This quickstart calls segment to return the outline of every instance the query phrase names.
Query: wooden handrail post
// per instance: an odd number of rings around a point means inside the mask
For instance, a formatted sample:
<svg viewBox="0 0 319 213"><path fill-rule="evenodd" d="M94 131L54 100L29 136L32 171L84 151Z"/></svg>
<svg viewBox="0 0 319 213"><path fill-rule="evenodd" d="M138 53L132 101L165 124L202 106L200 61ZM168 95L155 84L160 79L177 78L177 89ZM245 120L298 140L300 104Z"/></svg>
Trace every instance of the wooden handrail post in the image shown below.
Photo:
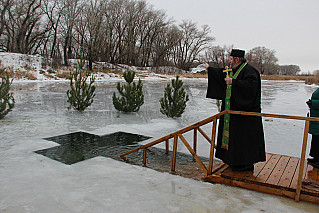
<svg viewBox="0 0 319 213"><path fill-rule="evenodd" d="M175 172L176 160L177 146L178 138L177 133L174 137L174 141L173 150L172 162L171 171L174 172Z"/></svg>
<svg viewBox="0 0 319 213"><path fill-rule="evenodd" d="M146 166L146 160L147 148L144 148L143 151L143 166Z"/></svg>
<svg viewBox="0 0 319 213"><path fill-rule="evenodd" d="M169 140L168 138L165 142L166 151L166 155L170 154L169 153Z"/></svg>
<svg viewBox="0 0 319 213"><path fill-rule="evenodd" d="M296 191L295 200L296 201L298 202L300 199L300 195L302 184L303 175L304 169L305 159L308 136L309 126L310 121L306 120L308 121L305 121L304 135L303 140L302 151L300 161L299 173L297 187Z"/></svg>
<svg viewBox="0 0 319 213"><path fill-rule="evenodd" d="M197 152L197 128L194 128L193 144L193 149L196 154Z"/></svg>
<svg viewBox="0 0 319 213"><path fill-rule="evenodd" d="M208 166L207 175L211 175L212 173L213 164L214 152L215 145L216 129L217 123L217 119L216 117L213 121L212 132L212 136L211 141L212 141L210 149L209 168Z"/></svg>

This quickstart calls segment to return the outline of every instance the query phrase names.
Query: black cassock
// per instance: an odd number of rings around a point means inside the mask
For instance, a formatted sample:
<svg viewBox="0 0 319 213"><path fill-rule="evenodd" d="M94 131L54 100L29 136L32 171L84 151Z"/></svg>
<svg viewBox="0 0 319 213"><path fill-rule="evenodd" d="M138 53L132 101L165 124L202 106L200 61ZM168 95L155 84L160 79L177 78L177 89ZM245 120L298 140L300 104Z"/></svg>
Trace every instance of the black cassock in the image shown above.
<svg viewBox="0 0 319 213"><path fill-rule="evenodd" d="M224 123L224 116L219 120L217 146L216 151L216 157L220 159L225 163L232 166L242 166L251 165L257 162L264 161L266 160L265 153L265 146L262 119L261 117L253 116L234 115L230 114L229 137L228 151L221 148ZM247 64L238 75L237 78L232 80L232 89L230 101L230 109L237 111L261 112L261 81L259 72L251 65ZM216 68L208 67L208 85L206 98L209 98L222 100L222 112L225 108L226 84L224 79L226 75L221 68ZM233 73L235 73L237 69L233 69Z"/></svg>

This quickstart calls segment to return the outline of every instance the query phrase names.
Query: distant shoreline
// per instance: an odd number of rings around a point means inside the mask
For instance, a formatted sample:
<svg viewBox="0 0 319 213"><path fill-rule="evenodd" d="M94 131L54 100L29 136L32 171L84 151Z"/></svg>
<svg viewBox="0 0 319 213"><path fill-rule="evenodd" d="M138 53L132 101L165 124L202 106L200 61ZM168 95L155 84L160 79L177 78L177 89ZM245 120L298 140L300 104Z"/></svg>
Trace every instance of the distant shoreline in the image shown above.
<svg viewBox="0 0 319 213"><path fill-rule="evenodd" d="M203 73L199 73L191 74L190 73L184 74L170 74L157 72L155 73L142 73L136 72L136 78L141 78L141 80L156 80L154 79L168 80L175 77L177 75L185 79L207 79L209 75ZM314 84L319 85L319 75L265 75L261 75L261 80L287 81L292 80L305 82L307 84ZM11 72L9 70L9 75L13 80L13 82L24 82L29 81L33 82L38 81L68 81L68 75L62 77L56 78L57 73L52 74L46 79L38 79L33 73L29 72L24 72L17 76ZM115 71L100 73L95 71L94 74L97 75L96 81L101 81L105 80L110 81L117 81L122 79L122 71L114 72ZM32 78L28 77L32 74ZM113 76L108 75L113 73Z"/></svg>
<svg viewBox="0 0 319 213"><path fill-rule="evenodd" d="M298 75L261 75L261 79L264 80L290 80L305 81L310 79L314 77L314 76Z"/></svg>
<svg viewBox="0 0 319 213"><path fill-rule="evenodd" d="M278 81L290 80L303 81L308 84L319 84L319 80L317 82L316 79L316 75L261 75L261 80L280 80ZM180 76L187 78L207 78L207 74L183 74ZM317 78L319 79L319 77Z"/></svg>

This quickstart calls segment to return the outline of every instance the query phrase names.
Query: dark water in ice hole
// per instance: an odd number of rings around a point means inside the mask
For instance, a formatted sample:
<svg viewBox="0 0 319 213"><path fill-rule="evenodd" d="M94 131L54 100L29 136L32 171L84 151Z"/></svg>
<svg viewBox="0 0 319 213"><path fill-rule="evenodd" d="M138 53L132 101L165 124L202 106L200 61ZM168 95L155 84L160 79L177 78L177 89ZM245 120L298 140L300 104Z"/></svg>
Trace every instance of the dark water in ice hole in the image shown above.
<svg viewBox="0 0 319 213"><path fill-rule="evenodd" d="M56 136L44 139L55 142L61 145L45 149L35 151L35 152L62 163L70 165L99 156L109 157L116 160L123 160L119 155L141 146L136 142L139 142L150 138L150 137L141 135L123 132L118 132L102 136L98 136L93 134L82 132L69 133L69 134ZM171 150L167 156L164 150L153 147L148 149L147 158L147 165L155 169L162 171L169 171L172 155ZM125 160L130 163L138 165L142 165L142 158L143 152L140 150L127 156ZM193 156L181 153L177 153L177 158L178 164L186 164L193 161ZM205 161L209 160L206 158L200 158Z"/></svg>
<svg viewBox="0 0 319 213"><path fill-rule="evenodd" d="M60 145L46 149L35 151L37 153L66 164L72 164L98 156L111 157L124 153L134 148L138 147L138 142L145 140L150 138L150 137L134 134L122 132L118 132L102 136L98 136L93 134L82 132L77 132L48 138L44 139L58 143Z"/></svg>

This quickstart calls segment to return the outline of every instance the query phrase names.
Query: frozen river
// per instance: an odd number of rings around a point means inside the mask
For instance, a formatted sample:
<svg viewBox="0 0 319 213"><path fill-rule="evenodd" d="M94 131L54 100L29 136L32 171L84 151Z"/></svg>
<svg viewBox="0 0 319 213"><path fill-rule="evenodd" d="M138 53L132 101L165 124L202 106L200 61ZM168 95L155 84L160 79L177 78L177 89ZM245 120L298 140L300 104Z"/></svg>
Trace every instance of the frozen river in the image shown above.
<svg viewBox="0 0 319 213"><path fill-rule="evenodd" d="M243 212L318 212L318 206L304 203L295 203L291 200L230 187L219 185L203 183L167 174L101 157L81 162L71 166L62 164L35 153L36 150L56 146L57 144L42 139L54 136L81 131L102 135L118 131L122 131L140 134L152 137L150 140L163 136L213 115L218 112L215 100L205 98L207 85L206 80L190 80L184 79L184 85L190 97L185 113L179 119L170 119L160 113L159 99L163 96L163 92L168 81L161 80L144 82L144 103L139 112L128 114L118 113L114 108L112 102L112 95L116 88L116 82L97 82L96 96L92 105L82 113L72 110L67 110L68 106L66 92L69 87L69 82L13 82L12 87L16 103L14 108L0 123L0 183L0 212L211 212L234 212L234 209ZM288 81L262 81L262 112L280 114L303 116L307 114L308 109L305 103L318 87L306 85L302 82ZM303 134L304 122L292 120L265 118L263 120L266 142L266 152L276 153L300 157ZM199 142L198 155L208 156L209 144ZM179 151L185 152L186 148L179 146ZM105 193L109 189L112 193ZM210 133L209 127L205 127Z"/></svg>
<svg viewBox="0 0 319 213"><path fill-rule="evenodd" d="M104 129L108 126L116 126L127 128L124 126L145 125L149 136L163 136L183 127L190 125L217 113L218 111L214 100L205 98L207 85L205 80L190 81L185 79L184 85L190 97L186 110L182 117L177 119L169 119L160 113L160 108L159 99L163 96L163 92L167 82L163 81L144 82L143 90L145 98L144 103L139 112L128 114L118 113L113 106L112 101L112 95L116 88L115 83L103 82L97 82L96 96L92 105L82 113L72 110L67 110L68 103L67 102L66 92L70 85L66 82L56 82L50 83L46 82L30 83L14 83L12 89L16 102L15 108L4 120L0 129L1 134L5 134L8 140L12 137L30 137L37 136L43 138L78 131L97 131L100 129ZM302 82L289 81L284 82L276 81L263 81L262 86L262 113L270 113L303 116L307 114L308 108L305 102L309 99L317 87L306 85ZM304 122L302 121L267 118L263 119L266 142L266 146L267 152L283 154L300 157L300 153L303 134ZM157 129L147 129L147 123L159 122ZM171 122L170 129L166 128L170 120Z"/></svg>

